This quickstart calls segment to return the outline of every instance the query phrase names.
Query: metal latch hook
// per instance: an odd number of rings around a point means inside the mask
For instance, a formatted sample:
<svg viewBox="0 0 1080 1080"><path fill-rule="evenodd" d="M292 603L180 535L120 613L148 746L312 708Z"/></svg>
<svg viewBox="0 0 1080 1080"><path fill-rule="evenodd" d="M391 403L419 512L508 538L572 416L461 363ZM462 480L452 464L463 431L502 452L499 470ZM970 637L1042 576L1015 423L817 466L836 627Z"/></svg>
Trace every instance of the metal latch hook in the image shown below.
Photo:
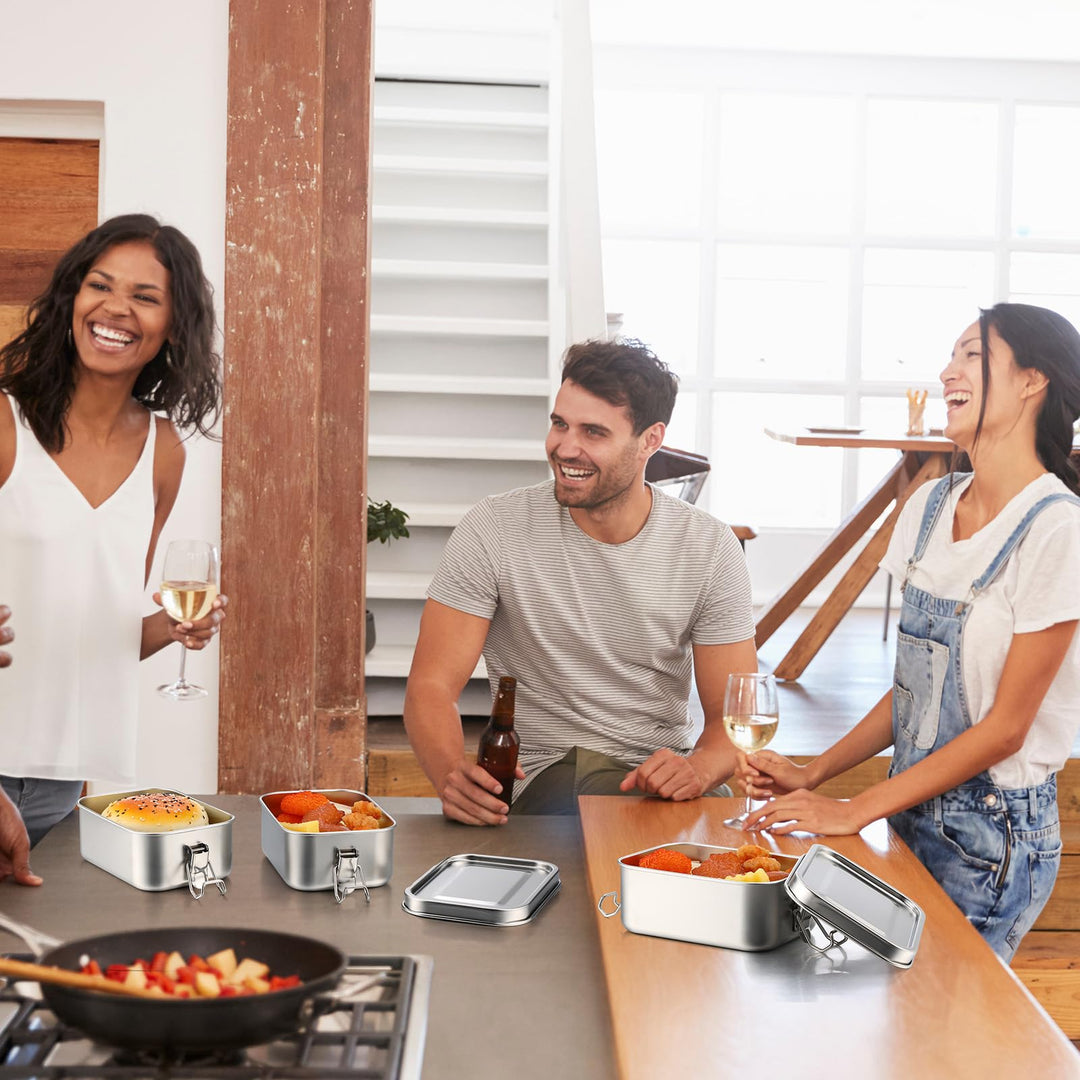
<svg viewBox="0 0 1080 1080"><path fill-rule="evenodd" d="M847 936L839 930L826 925L815 915L811 913L805 913L805 918L799 921L799 931L806 944L812 949L820 954L824 954L834 948L841 946L848 940ZM813 939L811 932L811 923L813 923L828 940L828 945L818 945Z"/></svg>
<svg viewBox="0 0 1080 1080"><path fill-rule="evenodd" d="M216 875L209 860L209 848L205 843L201 842L184 846L189 891L195 900L200 900L207 885L216 885L223 896L227 889L226 881Z"/></svg>
<svg viewBox="0 0 1080 1080"><path fill-rule="evenodd" d="M363 890L366 902L370 905L371 897L364 876L357 849L353 848L335 849L333 883L335 900L339 904L351 893L359 888Z"/></svg>
<svg viewBox="0 0 1080 1080"><path fill-rule="evenodd" d="M599 900L597 906L599 912L606 918L610 918L617 914L621 909L621 905L618 899L618 891L611 891L602 895ZM610 898L614 906L613 910L607 912L604 908L604 902Z"/></svg>

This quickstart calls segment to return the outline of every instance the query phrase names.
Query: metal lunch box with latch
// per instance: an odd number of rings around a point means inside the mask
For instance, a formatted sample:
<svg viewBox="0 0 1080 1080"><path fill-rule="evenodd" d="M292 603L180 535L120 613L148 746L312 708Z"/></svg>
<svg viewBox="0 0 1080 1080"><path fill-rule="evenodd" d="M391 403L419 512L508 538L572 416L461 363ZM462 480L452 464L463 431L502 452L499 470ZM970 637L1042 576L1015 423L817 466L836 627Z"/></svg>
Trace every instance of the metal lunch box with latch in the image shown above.
<svg viewBox="0 0 1080 1080"><path fill-rule="evenodd" d="M162 832L137 831L102 816L102 812L112 801L147 793L184 794L170 789L143 788L110 794L84 796L79 801L80 853L84 859L140 890L161 891L187 886L195 899L200 899L208 885L215 885L223 895L226 891L225 879L231 871L233 815L203 802L209 824Z"/></svg>
<svg viewBox="0 0 1080 1080"><path fill-rule="evenodd" d="M423 917L483 925L515 926L530 922L561 887L558 866L541 860L482 854L459 854L443 859L406 888L402 906L409 913Z"/></svg>
<svg viewBox="0 0 1080 1080"><path fill-rule="evenodd" d="M357 800L372 802L380 811L381 828L375 829L311 833L292 831L277 820L282 798L293 792L281 791L261 795L261 850L288 886L298 890L309 891L333 889L336 902L340 903L352 892L362 890L370 903L369 888L384 885L391 877L393 866L393 832L397 823L381 806L362 792L342 789L313 789L347 812Z"/></svg>
<svg viewBox="0 0 1080 1080"><path fill-rule="evenodd" d="M624 927L632 932L745 951L767 951L800 936L816 951L825 952L851 939L896 967L909 968L916 954L924 920L923 910L899 891L834 850L817 843L799 857L771 853L789 873L786 878L773 882L736 882L639 867L639 858L661 847L682 852L700 863L712 853L734 850L726 847L670 842L620 858L621 903L616 893L604 893L597 906L606 918L621 911ZM816 944L811 930L815 925L827 939L825 945ZM614 910L604 910L606 900L613 900Z"/></svg>
<svg viewBox="0 0 1080 1080"><path fill-rule="evenodd" d="M705 862L711 854L732 851L731 847L676 842L658 845L620 858L620 894L605 893L597 907L608 918L621 911L623 925L631 932L747 951L771 950L800 935L800 921L795 907L783 886L784 882L747 882L727 881L641 867L637 864L644 855L661 848L683 853L696 862ZM773 853L784 870L795 866L797 858ZM614 910L605 910L604 904L609 897L615 904Z"/></svg>

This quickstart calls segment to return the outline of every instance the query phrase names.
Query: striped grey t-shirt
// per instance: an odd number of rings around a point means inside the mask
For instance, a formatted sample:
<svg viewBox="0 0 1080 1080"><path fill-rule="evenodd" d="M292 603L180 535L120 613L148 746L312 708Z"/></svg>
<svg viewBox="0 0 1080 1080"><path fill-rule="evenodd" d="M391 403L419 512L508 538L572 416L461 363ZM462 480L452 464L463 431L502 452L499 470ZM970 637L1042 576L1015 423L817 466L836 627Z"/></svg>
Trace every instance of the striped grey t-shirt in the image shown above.
<svg viewBox="0 0 1080 1080"><path fill-rule="evenodd" d="M515 725L521 738L520 761L527 780L515 786L515 797L537 773L577 745L638 765L659 747L689 751L692 725L687 712L692 673L691 644L728 644L754 636L749 576L742 551L730 528L702 510L653 488L653 504L646 526L627 543L605 544L583 533L554 498L552 481L486 498L470 510L451 535L427 595L439 603L492 621L483 651L493 692L501 675L517 678Z"/></svg>

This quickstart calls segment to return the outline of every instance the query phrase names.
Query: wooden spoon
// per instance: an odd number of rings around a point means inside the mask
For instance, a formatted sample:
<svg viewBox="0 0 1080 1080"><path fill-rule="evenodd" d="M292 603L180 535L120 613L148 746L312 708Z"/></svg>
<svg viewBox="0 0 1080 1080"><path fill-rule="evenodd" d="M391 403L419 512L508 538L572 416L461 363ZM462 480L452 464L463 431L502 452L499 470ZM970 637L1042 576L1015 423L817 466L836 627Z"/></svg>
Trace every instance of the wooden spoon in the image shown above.
<svg viewBox="0 0 1080 1080"><path fill-rule="evenodd" d="M64 969L0 957L0 974L17 979L62 985L82 989L89 989L108 993L161 1000L172 1000L171 996L157 990L135 987L109 979L102 975L88 975Z"/></svg>

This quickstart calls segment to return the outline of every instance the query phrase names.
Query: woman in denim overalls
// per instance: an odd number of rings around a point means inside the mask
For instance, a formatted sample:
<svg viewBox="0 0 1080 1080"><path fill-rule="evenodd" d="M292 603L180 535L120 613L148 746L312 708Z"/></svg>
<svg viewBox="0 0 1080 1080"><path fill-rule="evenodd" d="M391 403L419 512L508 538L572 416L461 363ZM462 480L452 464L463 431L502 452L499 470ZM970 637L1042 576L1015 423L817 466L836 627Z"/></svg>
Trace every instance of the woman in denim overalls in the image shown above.
<svg viewBox="0 0 1080 1080"><path fill-rule="evenodd" d="M904 578L894 687L848 735L804 768L766 750L750 757L739 771L756 796L778 795L754 819L780 833L797 829L830 834L851 833L885 816L1000 957L1008 961L1052 891L1061 853L1055 774L1068 757L1080 721L1080 651L1075 632L1080 613L1080 500L1076 473L1069 460L1074 423L1080 413L1080 335L1065 319L1043 308L1000 303L962 334L942 377L949 417L946 433L972 460L974 476L948 476L920 488L905 506L883 566ZM847 801L825 798L810 789L892 745L890 778Z"/></svg>

